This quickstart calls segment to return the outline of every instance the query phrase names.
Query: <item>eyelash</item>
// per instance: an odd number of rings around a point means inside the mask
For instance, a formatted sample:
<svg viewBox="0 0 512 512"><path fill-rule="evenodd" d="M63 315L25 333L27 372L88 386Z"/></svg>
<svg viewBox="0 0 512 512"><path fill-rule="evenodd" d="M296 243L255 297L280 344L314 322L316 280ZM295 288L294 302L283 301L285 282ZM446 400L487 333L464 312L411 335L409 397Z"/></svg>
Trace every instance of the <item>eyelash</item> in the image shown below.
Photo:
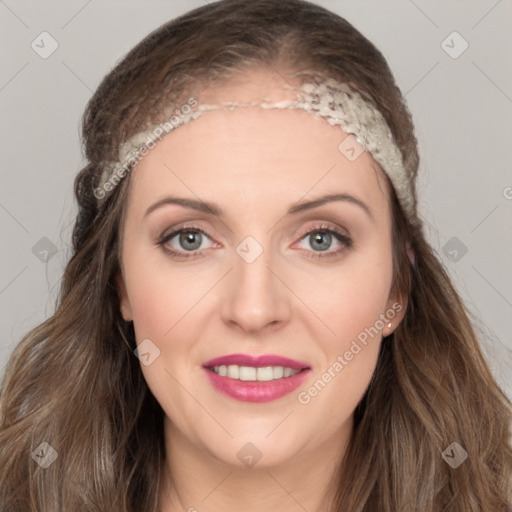
<svg viewBox="0 0 512 512"><path fill-rule="evenodd" d="M314 233L332 234L340 242L345 246L333 252L321 252L311 253L306 256L313 258L329 258L339 256L343 251L351 250L354 246L352 239L334 228L323 225L318 225L301 235L300 240ZM157 243L164 252L177 259L185 259L193 257L202 257L205 255L200 252L191 252L187 254L183 252L168 248L165 244L170 240L183 232L187 232L200 233L210 239L212 238L202 229L193 225L187 225L175 230L171 233L166 235L162 235Z"/></svg>

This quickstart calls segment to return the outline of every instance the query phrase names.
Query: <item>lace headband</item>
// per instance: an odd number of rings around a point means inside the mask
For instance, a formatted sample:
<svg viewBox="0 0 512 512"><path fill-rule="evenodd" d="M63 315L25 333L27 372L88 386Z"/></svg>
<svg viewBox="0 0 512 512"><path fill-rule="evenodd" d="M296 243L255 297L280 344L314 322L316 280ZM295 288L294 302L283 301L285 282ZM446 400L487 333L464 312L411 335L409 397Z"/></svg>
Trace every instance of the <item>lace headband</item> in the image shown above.
<svg viewBox="0 0 512 512"><path fill-rule="evenodd" d="M332 125L339 125L345 132L353 135L361 146L359 153L364 150L368 151L390 178L402 207L409 219L414 219L415 209L413 178L409 176L404 167L401 154L395 143L388 125L380 112L347 84L338 82L333 79L325 79L318 83L306 83L301 86L296 99L270 103L265 101L254 101L247 103L225 102L218 105L200 104L193 98L165 122L151 126L147 129L134 135L121 145L118 161L105 164L102 175L94 194L99 202L103 201L107 196L135 165L154 148L156 143L177 127L184 125L212 110L229 109L244 107L260 107L264 109L280 109L285 108L300 109L324 118ZM340 145L340 152L345 146L343 141ZM358 156L353 147L352 156Z"/></svg>

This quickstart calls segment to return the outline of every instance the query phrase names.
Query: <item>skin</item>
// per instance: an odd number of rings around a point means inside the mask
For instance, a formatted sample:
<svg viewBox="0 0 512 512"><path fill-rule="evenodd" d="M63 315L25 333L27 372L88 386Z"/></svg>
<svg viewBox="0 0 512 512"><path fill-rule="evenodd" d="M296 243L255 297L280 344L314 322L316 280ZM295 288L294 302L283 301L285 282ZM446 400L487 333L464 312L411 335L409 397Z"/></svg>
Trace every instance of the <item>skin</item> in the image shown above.
<svg viewBox="0 0 512 512"><path fill-rule="evenodd" d="M391 217L386 184L372 157L365 152L351 162L337 148L348 134L303 111L247 108L210 112L167 135L132 171L122 242L122 272L118 277L121 313L126 321L133 321L138 344L149 338L160 351L159 357L141 369L151 391L165 411L166 460L159 511L318 511L328 491L328 484L346 448L353 423L353 412L371 381L382 337L390 334L402 319L407 304L391 290L392 270ZM275 401L257 404L237 401L214 390L201 367L210 358L232 353L276 354L309 363L313 373L299 389ZM208 88L198 99L203 102L259 98L284 99L283 80L276 74L255 68L221 86ZM199 247L189 259L173 259L158 243L161 237L191 223L207 232L207 236L195 235ZM399 302L403 310L361 349L340 372L332 372L332 366L364 329L374 325L381 315ZM164 205L145 216L147 208L169 195L213 202L225 212L222 218L173 204ZM372 214L350 201L331 202L297 214L287 214L288 207L332 192L350 194L365 203ZM256 239L264 252L249 264L235 250L248 235ZM332 380L306 404L299 403L298 394L309 389L331 367ZM333 236L314 243L318 225L337 229L354 242L350 249ZM253 467L247 467L236 455L250 441L262 455ZM177 234L166 246L186 254L192 253ZM337 255L314 258L307 255L334 253L341 249Z"/></svg>

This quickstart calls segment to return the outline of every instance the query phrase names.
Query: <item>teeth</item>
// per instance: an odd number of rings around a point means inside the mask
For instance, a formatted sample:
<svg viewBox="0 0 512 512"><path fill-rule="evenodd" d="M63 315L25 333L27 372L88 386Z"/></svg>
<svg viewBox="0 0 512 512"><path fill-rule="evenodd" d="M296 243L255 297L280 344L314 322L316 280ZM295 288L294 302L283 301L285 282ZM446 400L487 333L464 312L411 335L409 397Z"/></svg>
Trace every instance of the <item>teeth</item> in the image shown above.
<svg viewBox="0 0 512 512"><path fill-rule="evenodd" d="M254 367L234 365L223 365L213 367L213 371L219 375L222 376L244 381L267 381L289 377L299 373L300 370L294 370L290 368L280 366Z"/></svg>
<svg viewBox="0 0 512 512"><path fill-rule="evenodd" d="M229 378L238 379L239 379L239 366L235 365L229 365L227 368L227 375Z"/></svg>
<svg viewBox="0 0 512 512"><path fill-rule="evenodd" d="M257 369L253 367L248 367L242 366L240 367L239 368L239 379L245 381L252 381L257 380Z"/></svg>
<svg viewBox="0 0 512 512"><path fill-rule="evenodd" d="M257 370L257 380L260 381L269 381L274 379L274 368L272 367L258 367Z"/></svg>
<svg viewBox="0 0 512 512"><path fill-rule="evenodd" d="M284 368L282 367L277 366L273 368L273 378L276 379L282 378L284 375Z"/></svg>

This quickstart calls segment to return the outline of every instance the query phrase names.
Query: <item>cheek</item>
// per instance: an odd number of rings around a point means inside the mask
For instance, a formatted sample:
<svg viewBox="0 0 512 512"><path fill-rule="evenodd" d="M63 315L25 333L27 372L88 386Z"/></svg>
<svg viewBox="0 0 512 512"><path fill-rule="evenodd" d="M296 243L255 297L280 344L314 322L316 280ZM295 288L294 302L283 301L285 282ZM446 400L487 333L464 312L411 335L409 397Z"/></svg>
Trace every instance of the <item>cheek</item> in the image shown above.
<svg viewBox="0 0 512 512"><path fill-rule="evenodd" d="M155 283L150 279L143 279L145 275L139 275L141 279L137 278L131 283L130 294L130 302L132 309L134 326L136 337L139 342L145 338L149 338L153 340L157 340L163 337L166 332L171 328L173 319L172 308L173 297L171 292L164 293L162 287L162 283Z"/></svg>
<svg viewBox="0 0 512 512"><path fill-rule="evenodd" d="M331 432L347 421L366 391L376 367L382 336L383 323L379 316L385 312L388 295L389 276L377 267L370 271L367 266L367 272L353 272L331 281L329 294L317 294L318 311L323 311L322 319L334 334L317 322L312 335L323 353L314 375L305 387L300 390L297 398L310 418L324 417L324 428Z"/></svg>
<svg viewBox="0 0 512 512"><path fill-rule="evenodd" d="M352 410L362 396L372 377L377 361L384 323L381 317L386 311L392 275L392 261L390 253L383 252L379 255L370 255L366 258L356 258L337 272L321 280L318 287L309 287L309 293L311 308L323 322L310 323L311 337L316 340L323 353L324 357L320 362L316 377L320 379L317 387L311 390L312 396L321 389L324 384L329 390L322 393L325 403L334 400L344 404L340 411Z"/></svg>
<svg viewBox="0 0 512 512"><path fill-rule="evenodd" d="M137 345L147 339L151 340L159 351L158 357L147 366L141 363L141 370L151 391L166 412L174 418L180 416L180 411L185 411L192 405L186 401L173 377L180 382L191 372L192 360L196 360L194 342L197 338L195 328L202 325L194 314L199 308L193 307L208 289L208 285L198 286L193 276L167 270L158 265L154 260L152 265L148 260L133 259L125 262L128 293L133 316L133 322ZM187 389L195 393L193 385L189 383Z"/></svg>
<svg viewBox="0 0 512 512"><path fill-rule="evenodd" d="M391 257L355 259L335 271L325 274L324 278L315 280L315 286L309 281L301 293L308 298L306 302L318 315L330 329L334 343L345 342L376 323L380 314L384 313L388 299L392 276ZM379 328L382 329L381 321Z"/></svg>
<svg viewBox="0 0 512 512"><path fill-rule="evenodd" d="M133 316L134 327L138 341L147 338L163 341L173 334L174 326L188 319L194 308L193 307L208 290L211 285L204 279L198 281L197 276L193 271L186 270L171 269L168 262L154 250L146 252L134 250L126 251L128 255L124 263L129 301Z"/></svg>

